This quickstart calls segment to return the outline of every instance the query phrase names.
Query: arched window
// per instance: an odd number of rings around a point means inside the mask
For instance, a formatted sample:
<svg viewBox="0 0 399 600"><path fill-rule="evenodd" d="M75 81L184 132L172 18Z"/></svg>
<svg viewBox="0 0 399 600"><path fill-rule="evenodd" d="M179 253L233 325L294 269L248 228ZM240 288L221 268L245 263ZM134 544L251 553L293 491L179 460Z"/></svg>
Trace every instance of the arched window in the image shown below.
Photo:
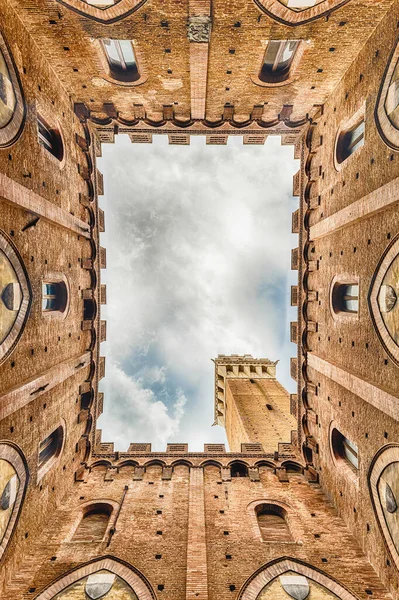
<svg viewBox="0 0 399 600"><path fill-rule="evenodd" d="M333 428L331 436L331 440L332 448L335 458L343 461L354 470L357 471L358 469L358 449L356 445L335 428Z"/></svg>
<svg viewBox="0 0 399 600"><path fill-rule="evenodd" d="M280 542L292 542L293 540L286 519L286 511L279 506L271 504L261 504L256 506L256 511L257 521L263 541Z"/></svg>
<svg viewBox="0 0 399 600"><path fill-rule="evenodd" d="M94 300L92 299L85 299L84 301L83 316L84 320L92 320L95 318L96 314L96 304Z"/></svg>
<svg viewBox="0 0 399 600"><path fill-rule="evenodd" d="M0 32L0 146L7 146L13 143L17 138L21 130L25 115L23 98L17 73L12 58L5 41Z"/></svg>
<svg viewBox="0 0 399 600"><path fill-rule="evenodd" d="M51 311L55 311L64 312L67 306L68 294L66 285L64 281L57 282L43 282L42 287L42 310L45 312Z"/></svg>
<svg viewBox="0 0 399 600"><path fill-rule="evenodd" d="M340 132L337 140L336 149L336 162L340 165L359 148L364 145L365 125L364 117L359 120L358 122L349 129Z"/></svg>
<svg viewBox="0 0 399 600"><path fill-rule="evenodd" d="M40 479L51 467L53 463L60 454L63 446L64 438L64 427L61 425L39 443L38 468L38 479Z"/></svg>
<svg viewBox="0 0 399 600"><path fill-rule="evenodd" d="M241 463L233 463L231 466L231 477L248 477L248 470L247 466Z"/></svg>
<svg viewBox="0 0 399 600"><path fill-rule="evenodd" d="M97 503L86 507L85 511L79 524L73 536L72 541L89 542L101 542L103 539L106 532L111 514L113 509L111 505L104 503Z"/></svg>
<svg viewBox="0 0 399 600"><path fill-rule="evenodd" d="M11 352L21 334L28 315L31 299L30 287L24 267L16 250L6 236L0 233L0 361L4 360L10 351Z"/></svg>
<svg viewBox="0 0 399 600"><path fill-rule="evenodd" d="M299 41L272 41L274 40L268 42L259 76L260 80L267 83L278 83L286 80L289 76L290 68L296 52L300 43Z"/></svg>
<svg viewBox="0 0 399 600"><path fill-rule="evenodd" d="M51 154L59 161L62 161L64 156L64 149L62 139L60 133L57 129L51 128L45 120L38 113L37 117L38 133L38 140L41 145Z"/></svg>
<svg viewBox="0 0 399 600"><path fill-rule="evenodd" d="M140 75L138 69L136 58L132 41L130 40L102 39L102 44L108 63L111 77L120 81L135 81L139 79Z"/></svg>
<svg viewBox="0 0 399 600"><path fill-rule="evenodd" d="M0 559L6 549L16 523L22 504L28 477L28 472L25 460L19 450L15 446L10 443L1 443L0 446Z"/></svg>
<svg viewBox="0 0 399 600"><path fill-rule="evenodd" d="M0 128L4 128L11 120L15 110L16 104L16 97L10 73L3 55L0 50Z"/></svg>
<svg viewBox="0 0 399 600"><path fill-rule="evenodd" d="M389 444L379 450L377 454L373 459L369 473L369 486L371 493L374 509L376 513L378 523L381 529L390 552L397 568L399 568L399 444Z"/></svg>
<svg viewBox="0 0 399 600"><path fill-rule="evenodd" d="M326 0L279 0L280 3L294 11L302 11L320 4Z"/></svg>
<svg viewBox="0 0 399 600"><path fill-rule="evenodd" d="M13 466L8 461L0 459L0 543L4 535L11 517L16 499L20 483L16 472Z"/></svg>
<svg viewBox="0 0 399 600"><path fill-rule="evenodd" d="M358 313L359 309L359 287L358 283L338 283L340 282L334 284L332 295L332 305L335 313Z"/></svg>

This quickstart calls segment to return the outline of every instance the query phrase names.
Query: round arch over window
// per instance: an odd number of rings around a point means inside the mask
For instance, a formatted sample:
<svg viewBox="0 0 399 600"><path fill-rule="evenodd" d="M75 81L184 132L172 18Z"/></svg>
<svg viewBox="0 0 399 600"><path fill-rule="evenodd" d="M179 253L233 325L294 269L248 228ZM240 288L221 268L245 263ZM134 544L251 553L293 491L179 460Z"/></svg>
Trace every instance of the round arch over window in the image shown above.
<svg viewBox="0 0 399 600"><path fill-rule="evenodd" d="M386 68L378 96L375 112L377 127L381 136L386 144L393 149L399 151L399 38L398 38L392 51Z"/></svg>
<svg viewBox="0 0 399 600"><path fill-rule="evenodd" d="M20 84L16 69L6 43L0 32L0 147L8 146L15 142L21 131L25 116L25 111L23 98Z"/></svg>
<svg viewBox="0 0 399 600"><path fill-rule="evenodd" d="M309 595L313 590L315 598L318 591L323 591L323 598L330 600L356 600L356 597L334 579L305 563L289 558L282 558L262 567L249 578L240 591L237 600L272 600L282 592L281 588L287 593L287 600L290 596L295 600L301 600Z"/></svg>
<svg viewBox="0 0 399 600"><path fill-rule="evenodd" d="M101 23L112 23L122 19L139 9L148 0L56 0L61 4L78 13Z"/></svg>
<svg viewBox="0 0 399 600"><path fill-rule="evenodd" d="M28 479L28 472L25 460L20 450L15 446L9 443L0 443L0 559L5 551L17 521L19 512L21 508Z"/></svg>
<svg viewBox="0 0 399 600"><path fill-rule="evenodd" d="M358 319L359 309L359 280L357 276L337 275L332 281L330 287L330 307L331 313L334 319L337 320L342 318L355 320Z"/></svg>
<svg viewBox="0 0 399 600"><path fill-rule="evenodd" d="M337 9L351 0L254 0L260 9L273 18L282 23L293 26L302 24L316 19Z"/></svg>
<svg viewBox="0 0 399 600"><path fill-rule="evenodd" d="M28 316L31 303L31 289L27 274L21 258L11 241L5 233L0 231L0 349L0 364L11 353L23 331Z"/></svg>
<svg viewBox="0 0 399 600"><path fill-rule="evenodd" d="M399 444L391 444L382 448L377 454L373 460L370 468L369 477L369 487L375 513L386 543L397 568L399 569Z"/></svg>
<svg viewBox="0 0 399 600"><path fill-rule="evenodd" d="M71 590L75 598L75 592L81 590L82 596L94 600L103 596L96 595L97 586L101 586L99 591L104 590L103 595L114 588L119 600L155 600L156 596L150 584L141 573L126 563L107 556L89 563L77 569L68 573L63 577L52 584L34 599L37 600L68 600Z"/></svg>
<svg viewBox="0 0 399 600"><path fill-rule="evenodd" d="M399 235L389 245L379 263L373 279L369 295L369 305L370 311L375 328L384 348L394 362L399 365L399 304L398 300L399 292Z"/></svg>

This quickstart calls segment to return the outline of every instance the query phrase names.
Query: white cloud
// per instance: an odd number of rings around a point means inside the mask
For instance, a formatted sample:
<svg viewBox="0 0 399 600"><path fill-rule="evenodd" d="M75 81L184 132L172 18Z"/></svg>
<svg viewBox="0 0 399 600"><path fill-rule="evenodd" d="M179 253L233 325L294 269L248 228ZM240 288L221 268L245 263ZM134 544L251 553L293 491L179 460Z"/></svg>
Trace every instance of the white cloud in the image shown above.
<svg viewBox="0 0 399 600"><path fill-rule="evenodd" d="M162 401L157 400L154 394L150 389L143 387L142 382L128 375L110 359L107 363L107 378L112 382L113 390L112 400L113 406L108 406L106 421L104 425L103 441L114 441L117 448L121 445L126 451L126 442L147 442L153 440L164 447L168 440L179 431L180 422L184 413L184 407L187 401L182 390L178 390L171 412Z"/></svg>
<svg viewBox="0 0 399 600"><path fill-rule="evenodd" d="M107 307L101 312L107 319L107 342L103 345L108 359L103 388L105 392L104 439L115 439L124 450L130 441L153 441L157 449L163 450L165 441L190 441L190 449L201 449L202 442L224 441L224 433L218 428L210 428L213 418L213 370L211 360L219 353L247 353L282 360L278 378L289 386L288 363L291 352L287 323L296 317L289 314L290 248L297 243L291 235L291 211L296 207L291 197L292 176L296 169L292 147L280 147L278 138L268 141L264 148L243 146L241 138L230 138L227 147L206 147L204 138L191 139L191 147L168 146L166 138L154 136L154 145L131 145L127 136L118 136L116 145L103 145L103 157L100 167L104 174L106 195L104 202L106 229L101 241L107 248L107 270L101 273L107 285ZM128 404L122 398L122 389L131 399Z"/></svg>

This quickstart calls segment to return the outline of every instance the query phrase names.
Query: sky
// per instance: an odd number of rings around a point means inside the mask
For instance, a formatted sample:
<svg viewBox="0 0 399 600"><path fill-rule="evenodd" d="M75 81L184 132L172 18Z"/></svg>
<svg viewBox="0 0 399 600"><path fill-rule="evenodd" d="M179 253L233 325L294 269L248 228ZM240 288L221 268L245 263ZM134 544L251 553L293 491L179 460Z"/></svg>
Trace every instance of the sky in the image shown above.
<svg viewBox="0 0 399 600"><path fill-rule="evenodd" d="M214 425L214 359L219 354L247 354L279 361L277 377L288 391L295 392L295 384L289 376L289 358L296 355L296 346L289 341L289 323L296 319L295 309L290 307L290 286L296 283L296 272L290 272L290 249L297 246L297 236L291 234L291 216L299 201L292 197L292 177L299 167L299 161L293 160L293 146L281 146L280 137L269 137L264 146L244 146L241 136L229 137L227 146L206 146L205 137L192 137L190 146L169 146L167 136L153 135L153 144L132 144L127 135L117 135L114 144L103 144L98 166L104 177L105 196L100 197L100 205L105 212L105 232L101 234L101 244L107 250L107 269L101 271L101 279L107 286L107 305L101 307L101 318L107 320L107 341L101 344L101 354L106 356L106 375L99 385L104 394L104 412L98 422L103 442L114 441L116 450L126 451L130 443L151 442L153 451L164 451L169 442L189 443L189 451L202 451L205 443L227 443L224 428Z"/></svg>

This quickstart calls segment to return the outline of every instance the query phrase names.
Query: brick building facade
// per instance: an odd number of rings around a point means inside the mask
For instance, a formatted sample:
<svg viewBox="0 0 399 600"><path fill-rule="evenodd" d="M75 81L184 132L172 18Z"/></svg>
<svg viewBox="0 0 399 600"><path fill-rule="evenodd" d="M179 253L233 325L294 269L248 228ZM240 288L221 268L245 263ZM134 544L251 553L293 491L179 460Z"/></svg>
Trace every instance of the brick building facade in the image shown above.
<svg viewBox="0 0 399 600"><path fill-rule="evenodd" d="M6 599L66 599L265 600L271 598L364 600L398 598L399 548L399 309L398 156L399 144L398 0L114 0L1 0L0 25L0 597ZM102 440L96 424L104 403L97 384L106 372L99 345L107 335L100 309L107 299L100 271L106 267L106 253L98 241L106 221L97 201L103 190L102 176L95 164L103 143L113 142L117 133L127 133L134 143L151 143L153 135L167 135L171 144L189 144L191 135L206 136L206 144L226 144L230 135L242 136L244 144L264 144L268 135L279 135L301 162L292 186L300 204L291 222L299 244L292 252L292 268L298 270L298 285L291 289L291 304L298 307L298 320L291 324L291 337L299 350L290 365L298 392L289 396L276 379L276 363L246 356L219 356L215 361L215 421L226 427L229 445L205 444L203 453L190 453L187 444L169 444L165 452L153 453L149 444L132 443L124 454Z"/></svg>

